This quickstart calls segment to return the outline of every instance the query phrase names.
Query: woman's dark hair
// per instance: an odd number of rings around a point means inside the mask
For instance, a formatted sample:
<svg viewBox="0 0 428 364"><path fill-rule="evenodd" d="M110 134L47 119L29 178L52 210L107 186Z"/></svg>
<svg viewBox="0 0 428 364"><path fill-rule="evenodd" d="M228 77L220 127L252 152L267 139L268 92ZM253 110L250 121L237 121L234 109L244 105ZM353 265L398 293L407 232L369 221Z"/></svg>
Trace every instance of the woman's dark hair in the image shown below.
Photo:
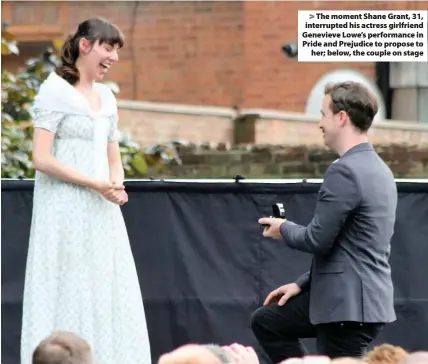
<svg viewBox="0 0 428 364"><path fill-rule="evenodd" d="M106 20L99 18L92 19L89 19L79 24L78 28L75 34L69 35L62 47L61 58L61 63L55 72L73 86L79 79L79 72L76 67L76 61L79 55L79 42L81 38L87 39L92 45L98 40L100 44L107 43L113 46L118 45L121 49L124 44L124 37L121 31L114 25Z"/></svg>

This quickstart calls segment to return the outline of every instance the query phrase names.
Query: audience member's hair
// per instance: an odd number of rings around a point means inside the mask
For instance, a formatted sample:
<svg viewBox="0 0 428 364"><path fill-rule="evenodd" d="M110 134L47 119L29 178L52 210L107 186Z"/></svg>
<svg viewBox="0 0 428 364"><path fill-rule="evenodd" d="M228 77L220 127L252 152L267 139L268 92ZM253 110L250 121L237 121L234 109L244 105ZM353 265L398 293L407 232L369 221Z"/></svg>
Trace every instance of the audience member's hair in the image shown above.
<svg viewBox="0 0 428 364"><path fill-rule="evenodd" d="M58 331L52 334L40 342L36 349L34 350L32 364L92 364L92 355L90 346L86 341L72 332Z"/></svg>
<svg viewBox="0 0 428 364"><path fill-rule="evenodd" d="M389 344L383 344L376 347L365 355L364 361L369 364L398 364L402 360L408 356L408 353L402 348L398 346L394 346Z"/></svg>
<svg viewBox="0 0 428 364"><path fill-rule="evenodd" d="M220 360L222 364L224 364L233 363L233 359L221 346L214 344L206 344L201 346L208 350Z"/></svg>
<svg viewBox="0 0 428 364"><path fill-rule="evenodd" d="M175 349L170 352L163 354L159 359L158 364L224 364L220 360L217 355L214 354L212 349L207 348L205 345L193 344L186 344Z"/></svg>
<svg viewBox="0 0 428 364"><path fill-rule="evenodd" d="M331 359L329 356L325 355L307 355L303 357L303 364L331 364Z"/></svg>
<svg viewBox="0 0 428 364"><path fill-rule="evenodd" d="M331 361L331 364L364 364L364 361L361 359L356 358L352 357L342 357L340 358L336 358Z"/></svg>
<svg viewBox="0 0 428 364"><path fill-rule="evenodd" d="M296 357L294 358L289 358L280 362L279 364L304 364L304 360L305 359Z"/></svg>
<svg viewBox="0 0 428 364"><path fill-rule="evenodd" d="M428 364L428 351L417 351L419 352L414 352L410 354L399 363L401 364Z"/></svg>

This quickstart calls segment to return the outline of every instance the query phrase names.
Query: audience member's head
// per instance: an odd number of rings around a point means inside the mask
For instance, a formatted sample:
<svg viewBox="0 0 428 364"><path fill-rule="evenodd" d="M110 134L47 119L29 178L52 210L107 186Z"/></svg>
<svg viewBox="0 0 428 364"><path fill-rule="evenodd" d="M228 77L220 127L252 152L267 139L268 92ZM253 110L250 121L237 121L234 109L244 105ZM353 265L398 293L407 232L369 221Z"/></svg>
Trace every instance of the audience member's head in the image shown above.
<svg viewBox="0 0 428 364"><path fill-rule="evenodd" d="M364 364L363 360L351 357L343 357L341 358L336 358L331 361L331 364Z"/></svg>
<svg viewBox="0 0 428 364"><path fill-rule="evenodd" d="M93 364L93 361L91 349L88 343L83 339L74 333L61 331L58 331L53 333L39 343L33 353L33 357L32 364Z"/></svg>
<svg viewBox="0 0 428 364"><path fill-rule="evenodd" d="M331 359L327 356L323 355L307 355L302 358L297 357L293 358L289 358L279 363L280 364L329 364L331 363Z"/></svg>
<svg viewBox="0 0 428 364"><path fill-rule="evenodd" d="M408 356L408 353L401 347L388 344L383 344L376 347L365 355L364 361L369 364L397 364Z"/></svg>
<svg viewBox="0 0 428 364"><path fill-rule="evenodd" d="M233 359L229 353L222 347L218 345L212 344L206 344L201 346L203 347L209 351L223 364L233 363Z"/></svg>
<svg viewBox="0 0 428 364"><path fill-rule="evenodd" d="M248 364L260 364L258 356L254 349L250 346L246 346L236 343L235 343L221 347L229 354L231 359L230 363L234 363L239 364L243 363Z"/></svg>
<svg viewBox="0 0 428 364"><path fill-rule="evenodd" d="M207 345L187 344L189 345L184 345L168 353L162 355L159 360L157 364L220 364L229 363L226 361L222 361L222 352L221 348L213 345Z"/></svg>
<svg viewBox="0 0 428 364"><path fill-rule="evenodd" d="M399 363L401 364L428 364L428 351L417 351L419 352L414 352L410 354Z"/></svg>
<svg viewBox="0 0 428 364"><path fill-rule="evenodd" d="M279 364L304 364L304 362L303 358L299 358L295 357L297 358L290 358L280 362Z"/></svg>
<svg viewBox="0 0 428 364"><path fill-rule="evenodd" d="M325 355L306 355L305 357L304 355L303 362L305 364L330 364L331 362L331 358Z"/></svg>

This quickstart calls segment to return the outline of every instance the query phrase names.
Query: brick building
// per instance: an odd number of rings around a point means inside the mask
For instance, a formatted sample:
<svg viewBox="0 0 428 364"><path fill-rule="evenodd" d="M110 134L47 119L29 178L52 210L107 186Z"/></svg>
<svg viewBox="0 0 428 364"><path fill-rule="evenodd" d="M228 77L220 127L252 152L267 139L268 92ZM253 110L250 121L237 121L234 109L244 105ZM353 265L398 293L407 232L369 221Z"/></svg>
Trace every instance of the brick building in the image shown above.
<svg viewBox="0 0 428 364"><path fill-rule="evenodd" d="M121 88L120 99L126 99L185 104L248 108L262 108L302 112L311 89L324 73L337 68L352 67L380 84L385 92L388 87L388 69L373 63L298 63L296 59L287 58L280 48L284 43L297 40L297 10L329 10L333 9L366 10L428 10L428 1L358 1L332 2L328 1L294 2L215 2L208 1L190 2L158 2L154 1L128 2L48 2L22 1L18 2L2 1L2 20L11 25L20 42L22 57L10 56L3 58L3 67L13 68L42 49L53 38L64 37L69 32L74 30L78 22L93 16L106 17L122 29L126 37L126 45L121 54L121 62L110 71L109 78L117 82Z"/></svg>

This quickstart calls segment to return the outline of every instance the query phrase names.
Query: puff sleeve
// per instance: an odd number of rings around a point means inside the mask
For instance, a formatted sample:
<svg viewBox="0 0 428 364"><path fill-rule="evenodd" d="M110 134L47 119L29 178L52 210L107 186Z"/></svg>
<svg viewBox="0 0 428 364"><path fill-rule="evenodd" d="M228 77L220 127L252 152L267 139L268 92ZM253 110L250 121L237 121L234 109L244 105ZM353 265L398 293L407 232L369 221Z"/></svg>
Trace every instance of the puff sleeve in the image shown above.
<svg viewBox="0 0 428 364"><path fill-rule="evenodd" d="M110 128L108 138L108 142L112 142L120 140L119 139L118 120L118 114L116 114L109 117L110 124Z"/></svg>
<svg viewBox="0 0 428 364"><path fill-rule="evenodd" d="M38 108L32 109L33 119L33 124L34 128L41 128L49 131L53 133L57 132L60 124L64 117L64 113Z"/></svg>

